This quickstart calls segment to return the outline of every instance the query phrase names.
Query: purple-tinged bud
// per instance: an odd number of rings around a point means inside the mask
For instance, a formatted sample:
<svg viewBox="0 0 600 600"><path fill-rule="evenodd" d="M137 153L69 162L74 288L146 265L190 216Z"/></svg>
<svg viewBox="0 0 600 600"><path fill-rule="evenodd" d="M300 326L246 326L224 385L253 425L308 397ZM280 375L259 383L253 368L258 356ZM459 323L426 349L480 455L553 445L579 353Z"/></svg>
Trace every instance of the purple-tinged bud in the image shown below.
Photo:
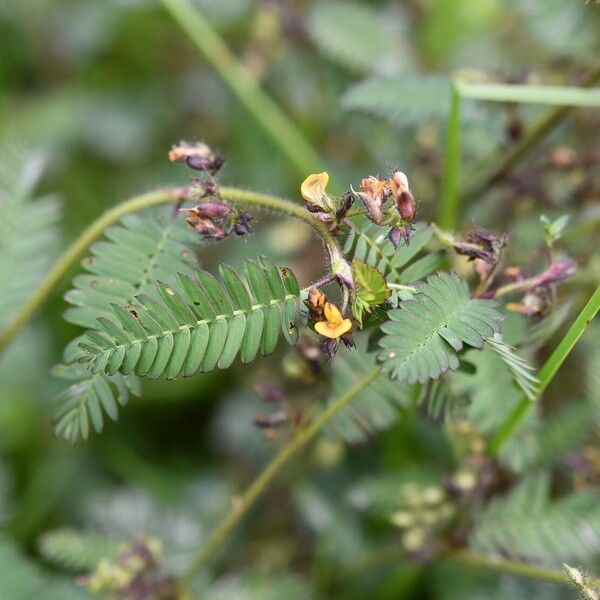
<svg viewBox="0 0 600 600"><path fill-rule="evenodd" d="M339 345L339 341L336 339L326 339L322 346L324 352L327 357L331 360L336 355Z"/></svg>
<svg viewBox="0 0 600 600"><path fill-rule="evenodd" d="M216 240L222 240L229 234L222 226L218 224L209 217L203 216L199 210L199 204L197 207L181 209L179 211L187 214L186 222L189 226L197 231L201 235L206 238Z"/></svg>
<svg viewBox="0 0 600 600"><path fill-rule="evenodd" d="M341 337L341 339L344 344L344 346L350 350L352 350L356 348L356 344L351 334L345 334L345 335Z"/></svg>
<svg viewBox="0 0 600 600"><path fill-rule="evenodd" d="M412 195L409 191L402 191L396 198L396 204L398 212L401 218L406 222L410 222L414 219L416 211L416 204Z"/></svg>
<svg viewBox="0 0 600 600"><path fill-rule="evenodd" d="M509 239L506 233L498 235L483 229L478 229L467 234L466 241L458 241L453 244L454 249L458 254L468 256L470 260L474 260L478 259L490 265L496 265L502 258Z"/></svg>
<svg viewBox="0 0 600 600"><path fill-rule="evenodd" d="M219 193L219 188L218 184L214 179L210 178L206 178L201 180L197 179L198 186L202 188L207 195L217 196Z"/></svg>
<svg viewBox="0 0 600 600"><path fill-rule="evenodd" d="M171 161L185 160L186 163L190 168L201 171L205 171L211 174L215 173L221 168L225 161L223 156L212 151L209 146L201 142L190 143L186 142L182 142L178 145L173 147L169 153L169 157Z"/></svg>
<svg viewBox="0 0 600 600"><path fill-rule="evenodd" d="M347 190L341 197L338 209L336 212L336 219L339 221L343 220L348 212L353 203L354 199L354 194L351 190Z"/></svg>
<svg viewBox="0 0 600 600"><path fill-rule="evenodd" d="M460 255L468 256L470 260L478 259L491 264L495 262L494 256L493 252L490 251L471 243L464 243L458 242L452 246L456 253Z"/></svg>
<svg viewBox="0 0 600 600"><path fill-rule="evenodd" d="M207 157L193 155L185 158L186 165L194 170L205 171L211 174L214 174L220 170L225 161L224 157L220 155L216 155Z"/></svg>
<svg viewBox="0 0 600 600"><path fill-rule="evenodd" d="M235 223L234 227L234 231L236 235L241 236L246 235L252 233L251 224L254 218L247 212L242 212L239 216Z"/></svg>
<svg viewBox="0 0 600 600"><path fill-rule="evenodd" d="M257 392L265 402L274 403L282 403L285 399L283 391L280 387L273 384L265 383L263 384L259 384L255 387Z"/></svg>
<svg viewBox="0 0 600 600"><path fill-rule="evenodd" d="M224 203L220 202L206 202L196 206L195 209L197 213L200 217L213 219L216 218L226 218L231 212L230 206Z"/></svg>
<svg viewBox="0 0 600 600"><path fill-rule="evenodd" d="M573 275L576 271L576 266L573 260L569 258L565 258L552 263L547 269L534 278L531 288L548 285L565 279Z"/></svg>
<svg viewBox="0 0 600 600"><path fill-rule="evenodd" d="M389 232L388 234L388 238L395 248L399 248L398 247L402 238L402 232L400 228L398 227L392 227Z"/></svg>
<svg viewBox="0 0 600 600"><path fill-rule="evenodd" d="M395 201L398 212L401 218L406 222L410 223L414 219L416 211L416 203L410 191L407 177L404 173L397 171L392 174L392 176L388 182L388 187Z"/></svg>
<svg viewBox="0 0 600 600"><path fill-rule="evenodd" d="M402 227L395 227L391 228L388 234L388 238L395 248L399 248L398 247L402 241L405 245L409 245L410 243L412 231L412 226L409 224L407 224Z"/></svg>

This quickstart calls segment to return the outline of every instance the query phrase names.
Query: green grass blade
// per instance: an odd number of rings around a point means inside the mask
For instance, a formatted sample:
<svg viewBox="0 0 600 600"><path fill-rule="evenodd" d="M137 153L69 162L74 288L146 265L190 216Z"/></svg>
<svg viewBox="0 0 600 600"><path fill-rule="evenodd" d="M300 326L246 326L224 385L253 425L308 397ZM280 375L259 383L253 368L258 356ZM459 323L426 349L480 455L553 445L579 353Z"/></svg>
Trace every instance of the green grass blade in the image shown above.
<svg viewBox="0 0 600 600"><path fill-rule="evenodd" d="M589 325L594 317L600 309L600 285L594 293L562 340L540 370L538 376L540 381L539 388L540 395L547 387L560 367ZM491 455L497 455L500 450L519 426L525 416L534 404L524 395L518 404L502 426L498 430L490 442L489 451Z"/></svg>
<svg viewBox="0 0 600 600"><path fill-rule="evenodd" d="M457 85L460 97L492 102L506 102L577 107L600 107L600 89L586 89L579 87L518 85L459 82Z"/></svg>

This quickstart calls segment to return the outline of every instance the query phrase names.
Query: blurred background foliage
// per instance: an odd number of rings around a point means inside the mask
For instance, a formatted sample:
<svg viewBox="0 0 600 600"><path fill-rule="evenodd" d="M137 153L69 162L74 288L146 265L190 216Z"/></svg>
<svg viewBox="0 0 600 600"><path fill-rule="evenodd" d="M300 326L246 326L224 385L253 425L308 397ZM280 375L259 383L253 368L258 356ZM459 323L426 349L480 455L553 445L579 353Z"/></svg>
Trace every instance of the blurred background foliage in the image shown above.
<svg viewBox="0 0 600 600"><path fill-rule="evenodd" d="M398 167L409 175L420 221L435 218L439 196L451 77L458 73L482 81L576 84L594 64L600 52L600 5L582 0L416 0L379 2L278 0L193 0L249 72L301 130L339 183L357 185L363 176ZM85 598L87 593L70 585L75 576L59 575L66 538L51 537L62 528L96 531L118 540L146 533L161 538L168 567L177 574L230 506L231 500L272 453L274 444L251 421L266 406L254 391L257 382L276 381L289 360L282 353L249 366L182 381L145 383L143 399L133 399L103 434L72 446L53 436L50 401L62 385L47 374L78 330L61 319L68 279L0 361L0 598ZM221 182L296 198L303 175L292 166L156 0L0 0L0 131L3 144L41 156L46 164L37 195L59 194L63 216L42 252L48 262L103 210L129 196L163 184L184 183L188 175L165 159L168 148L180 139L203 139L226 156ZM426 566L403 559L381 561L381 549L395 539L371 506L379 495L389 500L405 481L439 484L443 476L461 466L442 421L409 409L388 430L353 448L332 436L319 440L305 461L293 465L198 586L213 582L202 598L219 599L395 598L572 598L564 587L471 570L449 562ZM511 261L529 265L542 263L544 233L539 216L572 215L562 243L581 267L565 297L578 307L600 277L600 257L597 253L600 182L599 110L576 110L501 182L465 206L461 222L511 232ZM502 459L509 472L531 473L544 466L559 470L558 487L575 477L566 453L589 454L591 490L597 489L600 464L598 453L600 336L595 324L555 380L540 413ZM486 157L509 150L544 107L466 102L463 119L465 177L477 172ZM280 262L307 250L293 264L303 285L311 279L320 251L309 246L305 229L262 216L251 239L202 249L201 260L209 270L221 260L238 261L260 249ZM478 366L476 383L459 373L448 379L454 394L471 400L467 416L485 434L494 430L519 396L501 377L494 354L486 351L472 359ZM505 543L493 520L478 533L477 543L486 550ZM507 340L518 344L523 319L513 315ZM550 351L529 341L528 351L537 365ZM552 349L562 330L561 319L545 338ZM514 550L545 562L539 547ZM75 574L90 567L85 561L72 567ZM575 314L567 307L562 320Z"/></svg>

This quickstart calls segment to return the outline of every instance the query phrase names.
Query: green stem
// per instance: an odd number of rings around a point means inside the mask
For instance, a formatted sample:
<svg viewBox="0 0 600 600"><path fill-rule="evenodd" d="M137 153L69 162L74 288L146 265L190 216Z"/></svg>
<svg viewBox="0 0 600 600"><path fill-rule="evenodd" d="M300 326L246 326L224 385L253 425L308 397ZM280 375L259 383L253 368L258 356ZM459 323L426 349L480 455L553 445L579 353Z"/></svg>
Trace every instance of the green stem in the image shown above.
<svg viewBox="0 0 600 600"><path fill-rule="evenodd" d="M541 118L528 128L522 139L507 153L503 155L496 155L489 161L490 167L486 169L463 191L461 200L468 200L477 197L489 187L504 177L521 159L533 147L568 116L572 110L572 106L560 106L551 108ZM588 73L585 79L580 85L584 88L594 87L600 80L600 64Z"/></svg>
<svg viewBox="0 0 600 600"><path fill-rule="evenodd" d="M313 440L326 424L372 382L378 377L381 371L381 367L376 367L356 383L318 415L312 423L295 434L288 443L284 446L246 490L242 496L236 501L233 509L218 526L206 543L192 561L190 566L184 576L184 581L189 582L208 562L242 520L248 512L265 492L275 478L296 454L306 445Z"/></svg>
<svg viewBox="0 0 600 600"><path fill-rule="evenodd" d="M134 197L110 209L85 229L82 233L65 251L34 293L17 314L5 330L0 333L0 353L4 350L15 336L33 316L44 303L52 291L68 273L72 267L81 257L93 242L101 236L106 229L118 221L126 214L137 212L158 205L183 201L186 196L186 187L172 187L157 190ZM315 219L303 207L288 200L264 194L228 187L221 187L220 192L222 198L240 204L278 212L301 220L311 227L327 245L336 246L335 240L325 225Z"/></svg>
<svg viewBox="0 0 600 600"><path fill-rule="evenodd" d="M124 215L142 210L149 207L171 202L179 202L185 193L185 188L178 187L161 189L131 198L109 210L92 223L65 251L34 293L20 310L12 321L0 335L0 353L4 350L13 338L33 316L46 300L54 288L64 277L73 265L96 239L100 237L106 228L118 221Z"/></svg>
<svg viewBox="0 0 600 600"><path fill-rule="evenodd" d="M520 562L503 559L490 558L467 550L462 550L449 553L445 556L451 560L467 566L492 570L501 572L514 574L520 576L549 582L563 584L572 587L572 582L566 573Z"/></svg>
<svg viewBox="0 0 600 600"><path fill-rule="evenodd" d="M248 206L252 206L285 214L303 221L313 229L323 240L327 245L336 246L336 241L329 230L324 223L316 219L305 209L303 205L297 204L289 200L266 194L248 191L236 188L228 187L220 187L220 194L223 199Z"/></svg>
<svg viewBox="0 0 600 600"><path fill-rule="evenodd" d="M223 40L200 11L195 8L188 0L161 0L162 4L206 58L237 97L271 138L280 148L290 162L302 176L322 170L322 163L318 155L303 135L288 117L249 75L245 67L237 60Z"/></svg>
<svg viewBox="0 0 600 600"><path fill-rule="evenodd" d="M594 293L562 340L540 370L538 376L540 381L538 390L540 394L545 390L562 364L600 309L600 286L598 286ZM527 397L523 396L516 407L490 441L489 448L490 455L497 455L503 446L517 429L533 404Z"/></svg>
<svg viewBox="0 0 600 600"><path fill-rule="evenodd" d="M527 279L506 284L500 287L496 290L494 294L494 298L498 298L505 295L521 291L525 291L534 286L537 278L536 277L532 277Z"/></svg>
<svg viewBox="0 0 600 600"><path fill-rule="evenodd" d="M461 155L460 132L460 117L461 99L458 85L455 83L452 88L451 105L446 134L443 184L439 220L441 227L445 229L454 230L457 224L459 206L460 166Z"/></svg>

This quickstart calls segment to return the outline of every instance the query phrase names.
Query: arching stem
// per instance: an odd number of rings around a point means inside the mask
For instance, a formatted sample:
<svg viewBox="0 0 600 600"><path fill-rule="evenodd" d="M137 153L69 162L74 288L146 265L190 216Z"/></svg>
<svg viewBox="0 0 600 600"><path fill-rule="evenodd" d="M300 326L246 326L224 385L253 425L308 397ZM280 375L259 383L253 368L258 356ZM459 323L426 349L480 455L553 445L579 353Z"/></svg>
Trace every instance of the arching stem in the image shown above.
<svg viewBox="0 0 600 600"><path fill-rule="evenodd" d="M178 203L186 200L187 187L169 187L160 189L134 197L110 209L89 225L65 251L30 298L22 307L0 336L0 353L6 348L18 332L26 325L45 302L55 288L69 272L73 266L83 255L94 241L98 239L106 229L116 223L125 215L141 211L154 206L171 203ZM314 219L304 207L291 201L273 196L230 187L221 187L220 194L224 200L244 205L274 211L304 221L323 241L328 246L336 246L336 240L324 224Z"/></svg>

